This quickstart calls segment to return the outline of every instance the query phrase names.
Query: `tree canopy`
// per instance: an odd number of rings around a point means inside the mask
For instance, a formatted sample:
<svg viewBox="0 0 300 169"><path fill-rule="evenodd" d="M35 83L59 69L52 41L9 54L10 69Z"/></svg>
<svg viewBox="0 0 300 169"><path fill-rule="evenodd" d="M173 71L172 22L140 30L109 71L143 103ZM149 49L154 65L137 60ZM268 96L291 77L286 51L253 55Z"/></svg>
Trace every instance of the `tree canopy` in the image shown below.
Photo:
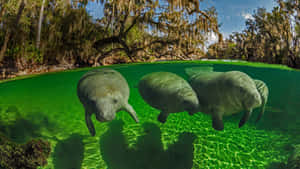
<svg viewBox="0 0 300 169"><path fill-rule="evenodd" d="M274 7L272 11L268 12L263 8L258 8L253 17L255 19L248 19L246 22L246 28L241 32L235 32L224 42L212 45L208 54L210 57L214 57L218 56L249 60L250 61L262 61L270 63L285 64L292 67L299 68L300 66L300 49L299 51L300 34L299 30L300 26L300 5L298 0L277 0L278 6Z"/></svg>
<svg viewBox="0 0 300 169"><path fill-rule="evenodd" d="M103 6L103 17L95 19L87 13L86 6L90 1L86 0L69 1L63 0L1 0L0 5L0 22L1 26L0 41L1 48L0 55L0 63L4 66L16 67L20 69L35 65L44 64L67 64L83 66L94 65L99 65L104 58L113 55L116 57L120 57L128 61L144 61L164 56L180 59L184 59L203 52L202 47L206 40L205 35L210 32L213 32L221 35L218 30L217 14L214 8L203 10L199 10L200 1L196 0L104 0L97 1Z"/></svg>

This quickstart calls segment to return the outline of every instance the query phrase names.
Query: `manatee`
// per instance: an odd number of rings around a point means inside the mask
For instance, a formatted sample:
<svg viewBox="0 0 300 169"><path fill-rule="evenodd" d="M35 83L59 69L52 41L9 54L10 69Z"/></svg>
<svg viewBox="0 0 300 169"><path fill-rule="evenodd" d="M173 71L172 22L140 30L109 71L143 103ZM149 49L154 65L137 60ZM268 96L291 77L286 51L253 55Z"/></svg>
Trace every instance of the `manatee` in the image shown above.
<svg viewBox="0 0 300 169"><path fill-rule="evenodd" d="M258 122L261 118L264 113L266 104L268 100L269 90L267 86L263 81L256 79L254 79L255 84L258 91L261 97L262 103L261 110L259 116L257 118L256 122Z"/></svg>
<svg viewBox="0 0 300 169"><path fill-rule="evenodd" d="M251 115L253 109L257 107L261 106L262 102L261 96L259 92L253 79L246 74L242 72L238 71L218 72L214 72L212 68L202 68L194 68L196 69L190 68L185 69L185 70L189 77L189 81L192 87L197 94L199 102L199 107L198 111L206 114L210 114L212 117L213 128L217 130L224 130L223 116L228 116L240 112L244 110L246 111L242 117L239 123L239 127L242 127Z"/></svg>
<svg viewBox="0 0 300 169"><path fill-rule="evenodd" d="M96 118L99 122L105 122L113 120L115 117L117 112L123 110L128 112L136 122L139 122L138 118L135 111L132 107L128 102L130 91L126 79L118 72L112 69L106 68L91 70L83 75L79 81L77 87L77 94L80 101L83 105L85 110L85 121L91 135L94 136L95 134L95 129L90 116L94 113Z"/></svg>
<svg viewBox="0 0 300 169"><path fill-rule="evenodd" d="M142 77L138 85L139 92L142 97L145 101L147 103L151 106L161 111L158 117L158 120L163 123L167 120L167 118L170 113L174 113L186 111L191 115L197 112L198 104L198 100L195 91L191 87L188 82L179 76L173 73L167 72L153 72Z"/></svg>

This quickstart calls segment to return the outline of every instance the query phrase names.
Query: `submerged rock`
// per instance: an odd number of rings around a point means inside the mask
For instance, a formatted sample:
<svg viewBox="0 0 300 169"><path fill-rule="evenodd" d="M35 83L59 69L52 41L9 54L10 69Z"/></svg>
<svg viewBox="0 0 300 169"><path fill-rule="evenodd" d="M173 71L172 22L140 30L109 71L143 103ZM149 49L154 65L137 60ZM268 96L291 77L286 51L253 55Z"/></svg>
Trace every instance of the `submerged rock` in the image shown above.
<svg viewBox="0 0 300 169"><path fill-rule="evenodd" d="M167 118L170 113L175 113L179 112L188 111L190 115L191 115L197 112L198 102L197 96L195 92L188 83L188 82L179 76L173 73L167 72L155 72L146 75L141 79L138 86L140 94L145 101L151 106L161 111L161 112L158 118L159 122L165 122Z"/></svg>

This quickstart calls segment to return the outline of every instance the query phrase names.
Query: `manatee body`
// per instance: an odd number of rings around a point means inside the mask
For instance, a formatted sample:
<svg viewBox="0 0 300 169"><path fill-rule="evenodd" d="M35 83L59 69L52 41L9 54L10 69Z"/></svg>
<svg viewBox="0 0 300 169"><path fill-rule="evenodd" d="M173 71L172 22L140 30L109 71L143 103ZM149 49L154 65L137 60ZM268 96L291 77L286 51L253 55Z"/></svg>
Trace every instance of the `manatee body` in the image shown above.
<svg viewBox="0 0 300 169"><path fill-rule="evenodd" d="M95 129L90 116L94 113L96 118L99 122L104 122L113 120L115 117L117 112L123 110L127 111L133 118L138 123L138 119L136 113L132 107L128 102L130 91L127 82L123 76L118 72L112 69L107 68L103 68L90 71L84 74L79 81L77 87L77 94L80 101L83 105L85 110L85 118L87 126L91 135L94 136L95 134Z"/></svg>
<svg viewBox="0 0 300 169"><path fill-rule="evenodd" d="M190 76L189 82L197 94L199 101L199 111L208 114L212 115L213 128L217 130L224 130L223 116L227 116L246 110L242 118L239 123L239 127L243 126L248 119L251 115L253 109L257 107L261 106L262 102L261 96L258 90L254 81L246 74L242 72L237 71L221 72L213 72L212 70L206 69L202 71L197 70L196 72L191 71L191 68L185 72Z"/></svg>
<svg viewBox="0 0 300 169"><path fill-rule="evenodd" d="M159 114L158 120L163 123L165 122L167 118L170 113L174 113L186 111L191 115L197 112L198 102L197 95L188 83L188 82L179 76L173 73L167 72L155 72L146 75L140 79L138 86L139 92L142 97L145 101L147 103L151 106L161 111L160 116Z"/></svg>

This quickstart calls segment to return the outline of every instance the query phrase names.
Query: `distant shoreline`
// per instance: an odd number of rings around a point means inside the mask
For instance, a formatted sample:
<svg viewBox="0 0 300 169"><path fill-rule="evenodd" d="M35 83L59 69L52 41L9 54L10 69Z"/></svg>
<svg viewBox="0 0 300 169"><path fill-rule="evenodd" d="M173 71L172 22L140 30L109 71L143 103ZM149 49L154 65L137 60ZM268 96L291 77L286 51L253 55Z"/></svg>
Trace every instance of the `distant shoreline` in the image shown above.
<svg viewBox="0 0 300 169"><path fill-rule="evenodd" d="M292 68L289 67L285 65L275 64L271 64L260 62L250 62L241 60L219 59L201 59L199 60L190 60L186 61L178 60L158 60L154 62L141 62L127 63L117 64L103 65L95 67L79 67L67 65L55 65L47 66L43 65L39 66L35 69L27 69L23 71L16 72L10 76L9 77L0 79L0 83L6 82L9 81L17 80L29 78L44 74L61 72L68 71L80 70L96 68L106 66L131 65L152 64L162 64L183 63L187 63L206 64L210 64L208 63L217 64L228 64L233 65L248 66L255 67L272 68L288 70L300 71L300 70Z"/></svg>

